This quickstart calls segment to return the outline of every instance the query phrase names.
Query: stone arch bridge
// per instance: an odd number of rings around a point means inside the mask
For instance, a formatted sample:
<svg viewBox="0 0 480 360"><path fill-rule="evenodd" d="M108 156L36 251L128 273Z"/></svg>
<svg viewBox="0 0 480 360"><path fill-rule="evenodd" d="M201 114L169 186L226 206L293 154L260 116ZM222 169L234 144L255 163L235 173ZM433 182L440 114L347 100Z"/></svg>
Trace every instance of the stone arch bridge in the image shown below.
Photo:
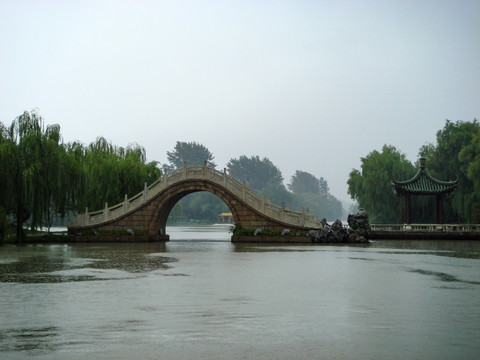
<svg viewBox="0 0 480 360"><path fill-rule="evenodd" d="M124 201L111 207L107 203L103 210L79 214L68 226L69 233L75 240L132 241L164 241L170 239L166 232L166 223L170 212L176 203L185 196L194 192L207 191L219 197L229 208L234 219L235 226L248 229L306 231L320 228L321 224L316 216L304 211L300 212L292 211L276 205L252 192L246 185L233 178L224 168L223 172L205 166L185 166L165 175L149 186L146 183L143 191L130 198L125 195Z"/></svg>

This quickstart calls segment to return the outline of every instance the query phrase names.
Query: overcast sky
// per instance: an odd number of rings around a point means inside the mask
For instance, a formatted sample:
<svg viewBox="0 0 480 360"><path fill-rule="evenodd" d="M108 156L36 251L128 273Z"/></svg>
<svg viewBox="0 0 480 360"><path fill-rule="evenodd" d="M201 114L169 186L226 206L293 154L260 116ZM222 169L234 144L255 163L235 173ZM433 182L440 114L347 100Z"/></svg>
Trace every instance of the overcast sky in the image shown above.
<svg viewBox="0 0 480 360"><path fill-rule="evenodd" d="M7 125L25 110L37 108L47 124L59 123L65 142L76 140L88 144L101 135L120 147L135 142L145 147L148 159L167 163L166 152L173 150L176 141L197 141L213 152L218 169L223 169L228 161L241 155L267 157L281 170L287 184L297 169L328 180L332 194L342 200L349 200L346 184L350 170L361 167L360 158L385 144L394 145L414 162L421 145L435 141L435 133L445 125L445 119L470 121L480 118L480 1L138 1L48 1L0 0L0 120Z"/></svg>

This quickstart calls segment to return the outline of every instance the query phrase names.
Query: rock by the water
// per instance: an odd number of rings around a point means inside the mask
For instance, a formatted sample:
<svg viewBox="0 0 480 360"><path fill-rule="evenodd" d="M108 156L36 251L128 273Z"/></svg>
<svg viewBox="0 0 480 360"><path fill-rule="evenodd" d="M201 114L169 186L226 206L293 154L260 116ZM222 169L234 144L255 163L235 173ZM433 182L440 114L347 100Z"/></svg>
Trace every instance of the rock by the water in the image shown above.
<svg viewBox="0 0 480 360"><path fill-rule="evenodd" d="M349 214L347 219L348 225L349 223L350 236L354 242L367 242L370 236L371 229L369 224L368 213L361 208L355 215Z"/></svg>
<svg viewBox="0 0 480 360"><path fill-rule="evenodd" d="M321 222L323 227L317 230L313 230L309 232L313 242L318 243L368 243L368 239L370 234L370 228L368 220L368 215L362 208L356 215L348 214L348 228L344 226L340 220L336 220L331 226L323 218Z"/></svg>

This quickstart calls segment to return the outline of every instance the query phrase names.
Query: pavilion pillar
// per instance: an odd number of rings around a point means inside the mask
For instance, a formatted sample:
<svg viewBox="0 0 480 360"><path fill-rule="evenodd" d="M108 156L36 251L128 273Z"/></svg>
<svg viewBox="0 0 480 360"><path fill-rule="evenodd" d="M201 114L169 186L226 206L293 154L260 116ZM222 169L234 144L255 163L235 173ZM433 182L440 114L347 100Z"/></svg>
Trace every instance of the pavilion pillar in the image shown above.
<svg viewBox="0 0 480 360"><path fill-rule="evenodd" d="M410 204L410 194L406 193L405 194L405 224L410 224L411 222Z"/></svg>
<svg viewBox="0 0 480 360"><path fill-rule="evenodd" d="M443 195L441 194L437 194L436 197L436 220L437 224L443 224Z"/></svg>

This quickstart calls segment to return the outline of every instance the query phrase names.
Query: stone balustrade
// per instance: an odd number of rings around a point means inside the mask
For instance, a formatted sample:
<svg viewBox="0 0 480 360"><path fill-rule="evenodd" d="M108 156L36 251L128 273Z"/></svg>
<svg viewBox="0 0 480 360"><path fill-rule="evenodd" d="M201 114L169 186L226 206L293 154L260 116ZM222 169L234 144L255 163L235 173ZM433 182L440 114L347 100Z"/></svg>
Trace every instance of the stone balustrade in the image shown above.
<svg viewBox="0 0 480 360"><path fill-rule="evenodd" d="M374 231L413 231L436 232L473 232L477 231L480 232L480 224L370 224L371 230Z"/></svg>

